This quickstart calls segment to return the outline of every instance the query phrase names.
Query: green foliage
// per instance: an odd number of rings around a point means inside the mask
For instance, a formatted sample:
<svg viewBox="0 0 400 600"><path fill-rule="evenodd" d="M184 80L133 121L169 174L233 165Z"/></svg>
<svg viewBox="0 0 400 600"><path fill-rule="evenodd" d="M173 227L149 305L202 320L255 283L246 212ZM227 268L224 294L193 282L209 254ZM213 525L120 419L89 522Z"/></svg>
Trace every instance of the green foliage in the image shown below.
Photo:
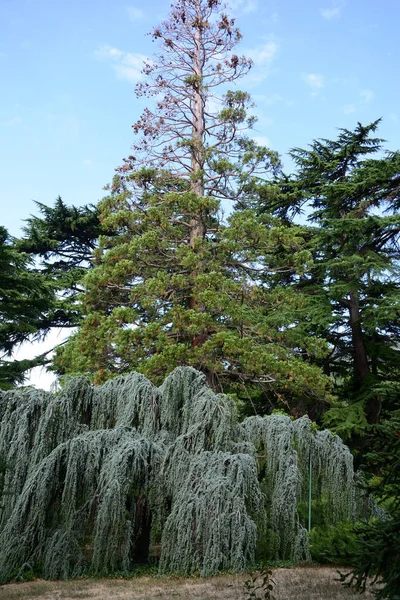
<svg viewBox="0 0 400 600"><path fill-rule="evenodd" d="M312 559L321 564L329 564L348 565L353 563L354 558L358 545L357 530L353 523L345 522L340 522L335 525L331 525L323 527L313 527L310 533L310 550Z"/></svg>
<svg viewBox="0 0 400 600"><path fill-rule="evenodd" d="M354 130L341 129L336 140L315 140L308 149L295 148L291 154L298 167L297 175L258 188L263 208L282 218L289 224L307 206L311 225L303 232L313 259L311 267L298 277L283 277L283 285L295 289L307 298L308 313L302 323L303 331L327 340L329 350L324 356L310 357L334 380L336 401L324 417L324 422L345 438L356 437L365 433L367 424L377 422L382 410L389 409L398 393L399 375L399 255L398 238L400 230L399 204L400 153L382 152L382 140L374 136L380 121L365 126L358 123ZM272 276L271 285L277 285L277 278Z"/></svg>
<svg viewBox="0 0 400 600"><path fill-rule="evenodd" d="M252 105L248 92L226 90L228 85L247 73L252 61L232 53L240 37L233 20L223 13L221 0L176 0L169 19L152 32L160 47L153 61L145 66L146 80L137 84L137 95L159 100L145 109L133 130L139 137L133 147L133 154L124 160L98 209L103 230L115 235L102 235L95 253L95 265L84 280L83 324L56 357L55 365L60 374L87 374L97 384L135 369L159 383L177 366L189 365L205 373L213 390L234 392L244 404L253 394L262 412L270 411L271 406L301 404L303 408L314 402L323 407L330 399L330 382L309 357L322 357L327 349L323 339L304 333L300 323L309 310L301 295L284 288L260 285L260 277L267 272L304 273L312 257L305 247L302 227L287 227L281 221L245 208L252 200L259 176L266 178L280 169L278 155L248 138L247 131L255 122L248 112ZM220 201L229 200L241 207L224 220ZM277 259L275 250L278 246L282 252Z"/></svg>
<svg viewBox="0 0 400 600"><path fill-rule="evenodd" d="M0 267L1 271L0 290L1 309L0 314L0 352L6 353L0 360L0 387L7 389L24 382L27 371L36 366L48 365L50 361L48 355L50 351L28 360L4 360L5 355L11 356L12 352L23 342L45 338L52 327L75 327L80 321L82 315L80 306L77 301L77 297L82 289L80 285L84 274L90 266L90 259L100 231L100 227L97 210L91 207L67 207L58 197L53 208L37 203L42 216L32 216L27 221L22 239L11 239L3 227L0 232Z"/></svg>
<svg viewBox="0 0 400 600"><path fill-rule="evenodd" d="M51 578L73 576L86 572L98 573L129 572L136 560L147 559L150 543L162 545L160 569L188 573L201 570L204 574L228 568L239 570L254 559L256 536L255 518L260 509L261 501L254 457L232 453L235 434L234 408L232 403L209 392L200 374L190 369L177 370L158 391L141 374L110 382L95 390L84 380L70 381L59 396L50 396L27 390L23 393L11 392L1 399L1 433L2 449L15 467L7 472L5 486L9 493L1 498L3 505L0 528L5 545L0 557L1 573L7 578L28 562L43 575ZM211 517L214 511L219 524Z"/></svg>
<svg viewBox="0 0 400 600"><path fill-rule="evenodd" d="M380 584L376 593L377 600L382 600L387 598L396 600L400 599L400 559L397 549L400 543L400 520L399 513L397 512L382 521L377 521L361 524L355 529L357 536L357 546L352 558L352 563L356 565L352 572L345 574L341 574L341 581L359 591L365 591L369 578Z"/></svg>
<svg viewBox="0 0 400 600"><path fill-rule="evenodd" d="M37 577L32 568L31 565L27 564L22 567L23 568L17 569L15 571L10 578L12 581L19 582L27 582L34 581Z"/></svg>
<svg viewBox="0 0 400 600"><path fill-rule="evenodd" d="M16 240L12 239L4 228L0 226L0 351L2 355L0 359L0 388L7 389L18 383L23 382L26 370L32 367L45 362L45 354L33 360L17 361L4 360L6 356L10 357L14 349L24 341L40 337L48 329L42 326L48 310L54 300L54 293L52 287L42 275L34 273L32 263L29 256L19 250L16 244Z"/></svg>
<svg viewBox="0 0 400 600"><path fill-rule="evenodd" d="M327 412L323 417L323 421L325 425L335 431L338 435L344 439L348 439L353 435L360 435L365 434L368 426L365 414L365 403L360 401L351 403L352 404L338 401Z"/></svg>
<svg viewBox="0 0 400 600"><path fill-rule="evenodd" d="M5 492L4 487L4 483L6 472L9 467L6 460L2 454L0 454L0 498L2 497Z"/></svg>
<svg viewBox="0 0 400 600"><path fill-rule="evenodd" d="M251 433L250 437L257 447L262 491L265 498L266 511L269 516L266 526L267 533L261 544L260 557L270 560L279 557L285 559L310 560L307 529L308 523L309 466L312 461L312 521L322 525L334 524L340 521L353 522L359 514L363 514L362 499L357 492L354 477L352 455L338 437L331 434L327 431L317 431L307 416L293 421L289 416L275 414L265 419L258 417L251 417L242 422L242 427Z"/></svg>
<svg viewBox="0 0 400 600"><path fill-rule="evenodd" d="M55 298L41 326L43 330L53 327L75 327L81 321L81 309L77 301L79 294L83 291L82 282L85 273L92 265L91 261L93 252L97 245L99 236L102 231L96 207L90 206L77 207L67 206L59 196L52 207L36 202L41 216L32 216L26 220L23 237L17 241L17 247L21 250L34 258L37 266L35 272L46 279L55 292Z"/></svg>
<svg viewBox="0 0 400 600"><path fill-rule="evenodd" d="M234 215L226 226L219 225L218 231L198 242L195 249L186 244L190 214L181 215L185 194L177 197L181 206L177 208L175 196L167 195L161 206L156 195L147 198L146 210L140 205L126 212L123 207L132 201L132 194L122 183L117 196L105 199L100 209L106 226L119 227L120 235L102 240L103 247L98 250L98 266L90 271L85 281L85 307L87 315L80 329L58 355L56 365L60 372L89 373L97 383L135 367L158 382L178 365L187 364L208 373L210 383L216 388L238 392L244 397L244 389L250 384L257 386L270 402L276 403L280 397L306 397L310 394L321 401L329 397L329 381L321 376L319 369L297 356L296 348L301 344L310 353L319 355L324 353L324 342L311 337L303 338L297 327L307 308L301 298L282 289L268 290L253 283L249 277L252 269L266 268L278 238L287 248L287 264L295 265L302 242L301 231L272 225L265 219L258 219L252 210ZM196 308L190 306L190 294L196 297ZM147 180L146 186L158 185L158 180ZM118 213L113 211L118 199Z"/></svg>
<svg viewBox="0 0 400 600"><path fill-rule="evenodd" d="M359 542L353 557L354 568L352 572L342 575L342 580L360 591L365 590L370 577L381 584L376 594L378 600L388 598L393 599L400 598L400 557L398 551L400 540L400 413L398 409L380 424L373 428L369 435L370 451L364 458L365 467L370 473L369 483L384 505L386 513L383 519L377 519L358 525L356 531Z"/></svg>
<svg viewBox="0 0 400 600"><path fill-rule="evenodd" d="M67 206L59 195L52 208L36 201L41 216L32 216L27 219L24 229L24 236L18 243L19 248L27 253L42 257L45 261L42 266L47 272L52 273L62 271L66 272L72 269L81 267L85 261L88 262L96 245L96 241L101 232L97 209L93 206L71 207Z"/></svg>

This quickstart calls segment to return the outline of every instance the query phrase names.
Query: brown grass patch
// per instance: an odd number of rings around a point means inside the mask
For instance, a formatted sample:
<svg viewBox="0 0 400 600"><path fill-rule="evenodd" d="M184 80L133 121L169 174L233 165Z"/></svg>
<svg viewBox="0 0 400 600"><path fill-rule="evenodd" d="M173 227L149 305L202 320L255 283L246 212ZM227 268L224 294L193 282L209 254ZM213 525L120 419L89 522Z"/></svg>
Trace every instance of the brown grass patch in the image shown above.
<svg viewBox="0 0 400 600"><path fill-rule="evenodd" d="M32 582L0 586L0 600L7 600L149 600L189 600L246 600L243 583L247 577L245 573L235 575L227 575L206 579L199 578L143 577L132 579L104 579L94 580L88 579L52 582L40 580ZM340 585L336 569L315 567L301 567L289 569L277 569L273 571L273 578L276 583L273 594L277 600L346 600L355 597L354 593ZM370 600L374 596L369 592L363 595L363 600Z"/></svg>

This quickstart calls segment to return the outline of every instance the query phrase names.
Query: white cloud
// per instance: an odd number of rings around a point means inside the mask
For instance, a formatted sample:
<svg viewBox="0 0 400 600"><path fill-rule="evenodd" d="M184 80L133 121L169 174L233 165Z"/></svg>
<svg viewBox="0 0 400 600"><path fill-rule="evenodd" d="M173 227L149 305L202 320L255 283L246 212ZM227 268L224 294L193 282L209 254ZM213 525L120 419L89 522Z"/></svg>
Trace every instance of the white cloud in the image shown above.
<svg viewBox="0 0 400 600"><path fill-rule="evenodd" d="M375 95L373 91L368 89L364 89L359 92L359 99L354 101L350 104L345 105L343 108L343 114L350 114L354 113L358 110L360 110L362 106L369 104L373 100Z"/></svg>
<svg viewBox="0 0 400 600"><path fill-rule="evenodd" d="M120 50L107 45L105 45L95 52L95 57L100 59L104 59L119 60L122 56L123 58L124 53Z"/></svg>
<svg viewBox="0 0 400 600"><path fill-rule="evenodd" d="M359 94L361 98L363 103L367 104L371 102L373 100L374 96L374 92L370 90L366 89L359 92L361 93Z"/></svg>
<svg viewBox="0 0 400 600"><path fill-rule="evenodd" d="M9 119L2 121L0 121L0 126L5 127L13 127L22 123L22 119L20 116L16 116Z"/></svg>
<svg viewBox="0 0 400 600"><path fill-rule="evenodd" d="M127 7L126 8L126 12L130 21L133 22L141 21L145 18L145 14L143 10L139 8L133 6L129 6Z"/></svg>
<svg viewBox="0 0 400 600"><path fill-rule="evenodd" d="M397 122L399 121L399 118L397 114L392 112L390 114L389 112L389 117L392 121Z"/></svg>
<svg viewBox="0 0 400 600"><path fill-rule="evenodd" d="M323 88L325 84L324 82L324 78L321 74L312 73L306 74L305 72L302 76L303 81L310 87L311 91L315 94L319 89Z"/></svg>
<svg viewBox="0 0 400 600"><path fill-rule="evenodd" d="M356 106L353 104L347 104L343 109L344 114L353 114L355 111L356 113Z"/></svg>
<svg viewBox="0 0 400 600"><path fill-rule="evenodd" d="M137 83L142 77L142 71L144 62L148 61L147 57L139 53L132 53L124 52L116 48L106 45L96 51L94 55L97 59L106 61L111 63L113 69L120 80L129 82L130 83Z"/></svg>
<svg viewBox="0 0 400 600"><path fill-rule="evenodd" d="M325 19L329 21L339 18L341 15L342 9L345 4L345 0L334 0L331 3L331 7L324 8L320 8L320 15Z"/></svg>
<svg viewBox="0 0 400 600"><path fill-rule="evenodd" d="M257 47L251 49L244 53L248 56L253 60L255 66L263 66L268 64L272 62L276 55L278 51L278 45L274 42L271 41Z"/></svg>
<svg viewBox="0 0 400 600"><path fill-rule="evenodd" d="M339 7L336 7L332 8L320 9L320 13L323 18L327 20L332 20L339 17L341 12L341 8Z"/></svg>
<svg viewBox="0 0 400 600"><path fill-rule="evenodd" d="M248 82L255 84L262 82L270 74L272 65L275 59L279 49L278 44L272 41L269 41L252 48L244 48L242 53L253 61L254 65L247 79Z"/></svg>
<svg viewBox="0 0 400 600"><path fill-rule="evenodd" d="M259 0L232 0L229 4L229 8L233 11L239 14L247 14L256 12L259 6Z"/></svg>
<svg viewBox="0 0 400 600"><path fill-rule="evenodd" d="M65 341L73 330L67 333L63 328L52 328L44 340L40 341L25 342L18 347L13 354L13 359L20 360L33 358L38 355L51 350L56 346ZM45 367L36 367L29 371L27 380L23 385L30 385L40 389L50 390L55 382L56 378L54 373L46 371ZM49 353L49 358L53 355Z"/></svg>
<svg viewBox="0 0 400 600"><path fill-rule="evenodd" d="M94 165L94 161L90 159L84 159L82 162L83 165L87 167L90 167Z"/></svg>
<svg viewBox="0 0 400 600"><path fill-rule="evenodd" d="M276 11L269 16L269 21L274 24L277 24L279 20L279 13Z"/></svg>
<svg viewBox="0 0 400 600"><path fill-rule="evenodd" d="M252 138L258 145L267 147L268 148L272 148L272 144L269 138L265 136L252 136Z"/></svg>
<svg viewBox="0 0 400 600"><path fill-rule="evenodd" d="M252 94L252 98L253 98L257 105L272 105L283 101L283 99L281 95L277 93L273 93L269 94Z"/></svg>
<svg viewBox="0 0 400 600"><path fill-rule="evenodd" d="M274 124L274 120L272 118L268 117L267 117L265 112L263 112L258 116L257 121L257 125L255 130L254 131L256 132L262 130Z"/></svg>

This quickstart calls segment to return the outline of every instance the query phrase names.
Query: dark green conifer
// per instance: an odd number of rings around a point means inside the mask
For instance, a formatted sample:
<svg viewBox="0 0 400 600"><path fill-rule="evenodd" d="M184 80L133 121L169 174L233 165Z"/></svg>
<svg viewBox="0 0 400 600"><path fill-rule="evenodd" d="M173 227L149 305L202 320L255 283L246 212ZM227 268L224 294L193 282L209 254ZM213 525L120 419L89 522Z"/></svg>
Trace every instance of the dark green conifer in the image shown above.
<svg viewBox="0 0 400 600"><path fill-rule="evenodd" d="M298 167L297 175L262 190L264 209L271 210L289 222L303 209L309 213L308 246L313 256L312 268L302 277L284 281L285 285L294 286L308 298L309 314L303 325L305 330L329 340L330 351L321 363L326 374L334 378L340 403L327 414L327 422L342 435L361 432L366 424L378 421L382 408L389 409L398 392L400 370L399 335L400 298L399 291L399 245L400 217L398 213L400 194L400 153L384 152L381 139L374 136L379 120L367 126L357 125L354 131L341 130L336 140L315 140L308 149L293 149L292 155Z"/></svg>
<svg viewBox="0 0 400 600"><path fill-rule="evenodd" d="M28 256L17 249L15 242L4 227L0 227L0 351L2 355L0 359L0 387L6 389L24 380L26 370L46 361L46 355L38 356L33 360L11 361L12 353L18 345L27 340L39 337L43 334L42 323L46 316L47 311L53 300L53 289L44 276L32 272L32 264Z"/></svg>

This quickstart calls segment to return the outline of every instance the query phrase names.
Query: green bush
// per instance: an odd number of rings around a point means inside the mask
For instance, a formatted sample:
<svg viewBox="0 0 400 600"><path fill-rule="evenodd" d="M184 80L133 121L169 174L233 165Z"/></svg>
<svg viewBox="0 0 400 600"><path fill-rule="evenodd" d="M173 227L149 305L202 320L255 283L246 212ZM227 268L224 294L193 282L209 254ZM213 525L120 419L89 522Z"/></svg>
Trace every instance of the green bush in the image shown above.
<svg viewBox="0 0 400 600"><path fill-rule="evenodd" d="M317 562L324 564L344 564L348 565L353 563L353 557L357 549L357 536L355 530L355 525L348 523L341 522L336 525L317 527L312 529L310 533L310 547L312 559Z"/></svg>

